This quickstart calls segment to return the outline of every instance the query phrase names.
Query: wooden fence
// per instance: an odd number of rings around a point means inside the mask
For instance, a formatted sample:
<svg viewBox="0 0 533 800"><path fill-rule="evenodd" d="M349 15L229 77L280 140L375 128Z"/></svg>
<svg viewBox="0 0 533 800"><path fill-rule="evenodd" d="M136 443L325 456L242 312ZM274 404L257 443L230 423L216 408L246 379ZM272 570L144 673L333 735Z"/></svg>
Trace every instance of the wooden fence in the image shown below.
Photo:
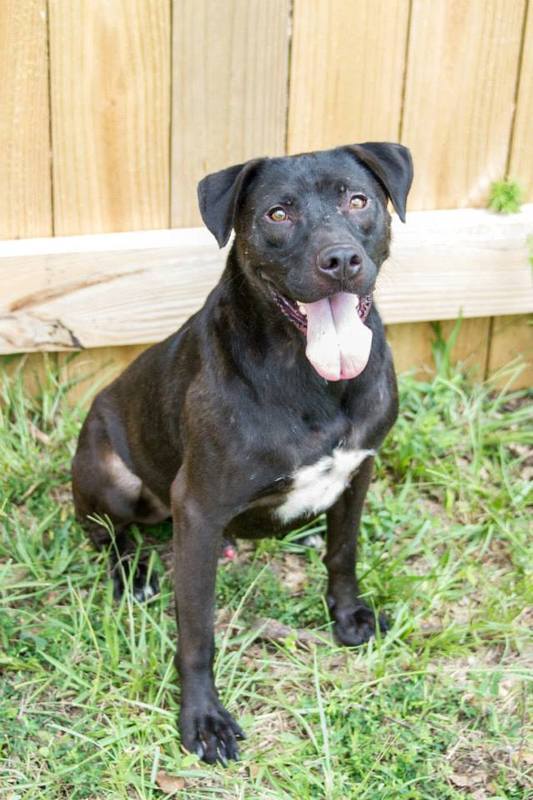
<svg viewBox="0 0 533 800"><path fill-rule="evenodd" d="M8 240L192 227L200 225L194 186L206 172L259 155L273 155L373 139L402 141L412 149L416 172L409 210L477 208L485 206L491 181L508 175L522 183L527 199L533 202L533 2L517 0L0 0L0 238ZM466 316L455 352L456 358L478 366L479 375L490 374L519 353L531 357L531 329L523 312L532 310L525 240L533 214L529 209L518 222L483 215L484 231L505 230L490 254L479 262L467 240L459 252L457 228L440 224L438 265L433 263L429 238L420 258L433 274L433 299L455 288L465 293ZM31 306L34 317L48 324L49 305L66 292L63 305L72 309L91 302L91 260L60 261L57 250L94 255L94 272L110 269L104 256L120 247L113 236L96 246L92 236L82 245L0 244L0 319L7 327L4 352L75 349L81 337L55 342L53 333L27 335L22 311ZM91 349L68 370L96 368L109 361L121 368L143 344L163 332L158 320L161 303L142 309L148 323L117 341L105 319L89 317L87 325L99 330L98 339L87 337ZM428 319L453 317L436 302L422 315L409 311L412 295L403 298L402 323L387 326L399 368L429 365L432 334ZM179 291L195 305L217 275L204 270L200 258ZM123 327L136 311L119 281L110 280L107 290ZM162 234L175 250L178 262L188 231ZM490 284L491 303L476 302ZM388 275L403 267L401 256L389 266ZM446 267L444 235L449 238L450 268ZM531 369L521 374L521 383L531 382ZM423 282L424 264L418 263L417 280ZM68 281L73 262L81 272ZM173 306L165 310L171 327Z"/></svg>

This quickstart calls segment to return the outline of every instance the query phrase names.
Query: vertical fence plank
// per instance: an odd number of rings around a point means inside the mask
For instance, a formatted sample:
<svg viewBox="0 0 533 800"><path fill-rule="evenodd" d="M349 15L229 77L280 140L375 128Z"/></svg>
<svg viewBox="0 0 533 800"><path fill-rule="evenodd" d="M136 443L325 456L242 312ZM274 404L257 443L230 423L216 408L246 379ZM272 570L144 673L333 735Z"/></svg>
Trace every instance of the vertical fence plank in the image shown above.
<svg viewBox="0 0 533 800"><path fill-rule="evenodd" d="M397 140L399 131L409 0L329 0L295 0L293 15L293 40L291 58L290 98L288 128L288 149L291 153L372 139Z"/></svg>
<svg viewBox="0 0 533 800"><path fill-rule="evenodd" d="M50 0L50 37L54 200L55 231L59 235L169 227L170 163L170 0L62 0ZM69 379L92 375L88 380L82 380L70 397L75 400L105 370L110 377L128 364L142 347L93 349L73 360L63 354L58 357Z"/></svg>
<svg viewBox="0 0 533 800"><path fill-rule="evenodd" d="M402 141L412 149L415 165L415 178L409 206L418 209L478 206L486 203L490 181L504 176L513 114L524 8L523 0L413 0L409 41L402 134ZM431 341L433 334L429 324L405 326L390 338L396 342L395 353L398 362L423 369L431 364ZM456 360L483 365L487 362L490 328L490 318L463 321L454 354ZM450 334L451 323L443 323L443 334Z"/></svg>
<svg viewBox="0 0 533 800"><path fill-rule="evenodd" d="M0 6L0 238L46 236L52 233L48 82L46 0L2 0Z"/></svg>
<svg viewBox="0 0 533 800"><path fill-rule="evenodd" d="M398 372L413 370L417 373L430 373L433 368L432 343L435 337L431 323L419 322L387 326L387 336L392 347ZM452 361L463 365L471 372L472 378L482 380L489 355L491 325L489 317L462 319L456 343L451 354ZM451 334L456 321L441 321L441 334L446 340Z"/></svg>
<svg viewBox="0 0 533 800"><path fill-rule="evenodd" d="M533 4L530 0L524 34L523 54L518 89L514 128L509 163L509 177L519 182L525 193L525 197L528 202L533 202L533 38ZM499 317L494 319L488 366L489 375L494 373L516 358L522 358L527 366L514 382L515 387L533 385L533 327L531 317L517 315ZM505 375L500 379L505 382Z"/></svg>
<svg viewBox="0 0 533 800"><path fill-rule="evenodd" d="M169 223L170 39L170 0L50 0L50 38L54 206L56 234L70 234L167 227Z"/></svg>
<svg viewBox="0 0 533 800"><path fill-rule="evenodd" d="M172 135L172 225L177 227L201 224L196 201L196 183L208 172L260 155L281 155L285 145L289 35L289 0L266 2L262 0L225 0L221 2L206 0L173 0L173 112Z"/></svg>
<svg viewBox="0 0 533 800"><path fill-rule="evenodd" d="M402 138L413 151L418 171L411 197L411 207L419 209L482 206L486 203L490 181L504 177L512 122L525 0L413 0Z"/></svg>
<svg viewBox="0 0 533 800"><path fill-rule="evenodd" d="M513 388L526 387L530 389L533 385L533 316L517 315L519 316L502 316L494 318L488 368L489 375L493 375L500 370L515 361L524 365L524 369L512 383ZM508 380L508 376L501 374L498 378L498 383L503 384Z"/></svg>
<svg viewBox="0 0 533 800"><path fill-rule="evenodd" d="M74 355L61 352L56 354L64 378L75 383L69 391L68 396L70 402L76 402L82 400L86 403L100 390L107 385L150 345L135 345L91 348Z"/></svg>
<svg viewBox="0 0 533 800"><path fill-rule="evenodd" d="M433 370L432 344L436 336L431 323L424 323L406 323L387 326L387 336L394 353L395 365L398 372L413 370L420 374L430 374ZM452 362L461 364L470 371L473 379L480 380L484 379L485 362L481 358L486 358L489 328L489 318L471 318L461 320L457 341L451 353ZM440 322L442 336L446 341L451 335L457 323L456 319Z"/></svg>
<svg viewBox="0 0 533 800"><path fill-rule="evenodd" d="M0 239L45 236L52 234L51 185L47 36L47 0L1 0L0 7ZM29 392L35 391L38 378L44 374L43 355L36 353L24 356L6 366L2 362L1 370L14 371L18 365L24 365L24 379ZM57 357L53 353L49 358L54 364Z"/></svg>
<svg viewBox="0 0 533 800"><path fill-rule="evenodd" d="M529 202L533 202L533 40L533 4L530 0L525 24L522 61L518 88L514 127L509 167L509 174L511 178L517 180L525 191L526 198Z"/></svg>

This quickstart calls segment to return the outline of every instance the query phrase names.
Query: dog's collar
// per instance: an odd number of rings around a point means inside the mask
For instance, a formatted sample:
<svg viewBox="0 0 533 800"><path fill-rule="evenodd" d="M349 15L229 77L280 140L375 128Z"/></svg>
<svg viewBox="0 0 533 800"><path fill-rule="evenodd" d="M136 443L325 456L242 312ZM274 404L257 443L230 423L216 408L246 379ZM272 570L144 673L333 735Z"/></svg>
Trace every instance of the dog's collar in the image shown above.
<svg viewBox="0 0 533 800"><path fill-rule="evenodd" d="M270 287L274 301L283 314L294 324L297 329L304 333L307 331L307 321L305 316L300 311L296 303L281 295L273 286ZM359 302L357 312L362 322L366 321L373 303L373 295L369 294L359 298Z"/></svg>

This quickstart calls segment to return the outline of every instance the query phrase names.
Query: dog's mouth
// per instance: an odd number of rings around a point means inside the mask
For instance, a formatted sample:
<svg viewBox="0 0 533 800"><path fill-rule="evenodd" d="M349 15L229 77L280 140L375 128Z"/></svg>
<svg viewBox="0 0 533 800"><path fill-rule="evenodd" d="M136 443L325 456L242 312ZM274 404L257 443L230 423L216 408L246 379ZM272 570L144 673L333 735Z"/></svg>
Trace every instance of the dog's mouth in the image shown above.
<svg viewBox="0 0 533 800"><path fill-rule="evenodd" d="M372 332L364 323L372 305L372 295L367 295L360 298L356 295L344 292L340 292L329 297L310 303L303 303L290 299L283 295L269 282L269 287L276 305L287 319L307 337L306 355L318 373L328 380L334 381L353 378L360 374L366 366L370 355Z"/></svg>
<svg viewBox="0 0 533 800"><path fill-rule="evenodd" d="M304 335L307 331L307 310L306 306L312 305L293 300L283 295L269 281L269 288L275 302L278 307L287 319L289 319ZM362 322L365 322L372 306L373 298L372 293L359 298L357 312Z"/></svg>
<svg viewBox="0 0 533 800"><path fill-rule="evenodd" d="M285 317L291 321L301 332L305 334L307 330L307 315L303 304L288 298L277 291L271 283L269 283L269 288L276 304Z"/></svg>

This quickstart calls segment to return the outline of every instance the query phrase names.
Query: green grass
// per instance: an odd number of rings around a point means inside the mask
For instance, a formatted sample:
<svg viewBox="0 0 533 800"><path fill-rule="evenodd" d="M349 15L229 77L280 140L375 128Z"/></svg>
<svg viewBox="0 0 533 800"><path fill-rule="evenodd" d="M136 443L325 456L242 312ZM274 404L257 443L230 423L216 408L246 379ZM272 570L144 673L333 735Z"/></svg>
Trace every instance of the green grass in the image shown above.
<svg viewBox="0 0 533 800"><path fill-rule="evenodd" d="M439 376L424 383L406 375L401 382L401 418L382 450L364 518L359 570L367 601L389 613L391 633L354 652L333 645L323 599L325 572L320 553L298 545L295 538L241 545L238 561L219 570L216 673L223 700L248 733L240 763L209 769L181 750L175 726L179 693L172 663L175 633L169 576L162 579L162 594L147 605L112 601L104 557L93 553L74 520L69 489L69 465L83 413L65 406L65 387L52 369L38 397L26 396L20 378L5 379L0 416L0 471L4 492L0 505L0 796L16 800L162 798L155 779L161 770L185 782L176 797L270 799L447 800L527 797L527 768L532 760L525 738L528 669L527 648L532 618L528 558L527 502L531 502L532 444L531 413L524 394L499 391L489 385L472 385L450 365L448 345L437 335L435 347ZM153 531L160 571L169 566L169 526ZM255 624L269 617L289 627L284 639ZM302 627L318 635L309 643L302 642Z"/></svg>
<svg viewBox="0 0 533 800"><path fill-rule="evenodd" d="M517 213L520 209L523 202L523 191L520 185L514 181L508 179L493 182L490 187L488 205L489 209L500 214L510 214Z"/></svg>

